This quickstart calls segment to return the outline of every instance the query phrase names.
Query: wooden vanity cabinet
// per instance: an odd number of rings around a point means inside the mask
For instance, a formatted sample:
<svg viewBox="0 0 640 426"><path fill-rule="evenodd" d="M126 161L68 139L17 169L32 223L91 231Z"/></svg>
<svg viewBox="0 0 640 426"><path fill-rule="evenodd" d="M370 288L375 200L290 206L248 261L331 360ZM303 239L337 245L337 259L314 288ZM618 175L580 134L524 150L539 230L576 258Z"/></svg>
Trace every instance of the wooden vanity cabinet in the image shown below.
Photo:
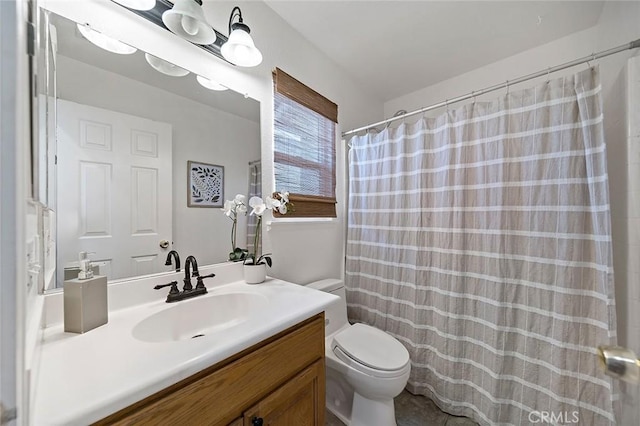
<svg viewBox="0 0 640 426"><path fill-rule="evenodd" d="M95 425L198 425L245 426L324 426L325 400L324 323L324 314L319 314L260 343L99 421Z"/></svg>
<svg viewBox="0 0 640 426"><path fill-rule="evenodd" d="M324 360L319 360L314 363L278 389L260 401L256 405L245 411L243 418L243 426L260 426L258 419L262 419L264 426L270 425L313 426L324 426ZM323 403L318 406L319 399Z"/></svg>

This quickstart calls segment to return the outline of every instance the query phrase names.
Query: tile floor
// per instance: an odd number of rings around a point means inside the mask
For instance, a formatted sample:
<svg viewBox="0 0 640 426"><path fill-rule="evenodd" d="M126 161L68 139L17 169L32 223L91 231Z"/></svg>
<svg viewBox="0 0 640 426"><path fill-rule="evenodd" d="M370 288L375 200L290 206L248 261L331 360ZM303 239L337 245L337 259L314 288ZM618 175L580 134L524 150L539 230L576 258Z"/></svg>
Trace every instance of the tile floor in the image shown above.
<svg viewBox="0 0 640 426"><path fill-rule="evenodd" d="M405 390L395 399L396 420L398 426L477 426L477 423L470 419L465 417L456 417L443 412L429 399L423 396L412 395ZM340 420L327 410L325 426L344 426Z"/></svg>

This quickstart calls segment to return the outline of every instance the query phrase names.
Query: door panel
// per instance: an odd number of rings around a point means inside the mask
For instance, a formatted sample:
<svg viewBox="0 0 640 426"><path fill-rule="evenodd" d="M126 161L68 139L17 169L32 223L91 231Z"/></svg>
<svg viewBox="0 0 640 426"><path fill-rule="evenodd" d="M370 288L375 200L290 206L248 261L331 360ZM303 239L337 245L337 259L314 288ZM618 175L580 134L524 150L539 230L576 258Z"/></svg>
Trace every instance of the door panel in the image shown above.
<svg viewBox="0 0 640 426"><path fill-rule="evenodd" d="M58 200L58 282L63 282L63 268L75 264L80 251L95 252L91 259L101 265L100 273L106 275L110 280L164 271L164 256L171 248L159 248L159 240L172 241L172 157L171 125L129 115L67 101L58 100L58 162L57 166ZM168 189L161 193L162 188Z"/></svg>

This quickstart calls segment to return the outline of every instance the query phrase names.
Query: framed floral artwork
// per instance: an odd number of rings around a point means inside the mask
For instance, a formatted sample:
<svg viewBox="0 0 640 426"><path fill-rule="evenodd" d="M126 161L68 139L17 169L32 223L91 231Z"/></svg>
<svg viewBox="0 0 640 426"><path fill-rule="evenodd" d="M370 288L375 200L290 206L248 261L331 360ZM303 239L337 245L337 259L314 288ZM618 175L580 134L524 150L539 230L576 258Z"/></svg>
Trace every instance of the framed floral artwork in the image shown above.
<svg viewBox="0 0 640 426"><path fill-rule="evenodd" d="M192 161L188 161L188 165L187 170L188 174L187 178L188 192L188 207L223 207L224 201L224 167L222 166Z"/></svg>

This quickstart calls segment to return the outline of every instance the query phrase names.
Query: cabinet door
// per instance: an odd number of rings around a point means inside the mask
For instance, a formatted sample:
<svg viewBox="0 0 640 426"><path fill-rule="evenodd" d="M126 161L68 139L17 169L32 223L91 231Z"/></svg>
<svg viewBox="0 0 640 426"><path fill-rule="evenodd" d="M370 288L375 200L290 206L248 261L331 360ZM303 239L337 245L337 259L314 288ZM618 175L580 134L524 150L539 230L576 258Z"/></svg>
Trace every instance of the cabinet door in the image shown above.
<svg viewBox="0 0 640 426"><path fill-rule="evenodd" d="M324 376L324 360L318 360L250 409L244 413L244 426L324 426L324 418L325 410L324 403L325 399Z"/></svg>

